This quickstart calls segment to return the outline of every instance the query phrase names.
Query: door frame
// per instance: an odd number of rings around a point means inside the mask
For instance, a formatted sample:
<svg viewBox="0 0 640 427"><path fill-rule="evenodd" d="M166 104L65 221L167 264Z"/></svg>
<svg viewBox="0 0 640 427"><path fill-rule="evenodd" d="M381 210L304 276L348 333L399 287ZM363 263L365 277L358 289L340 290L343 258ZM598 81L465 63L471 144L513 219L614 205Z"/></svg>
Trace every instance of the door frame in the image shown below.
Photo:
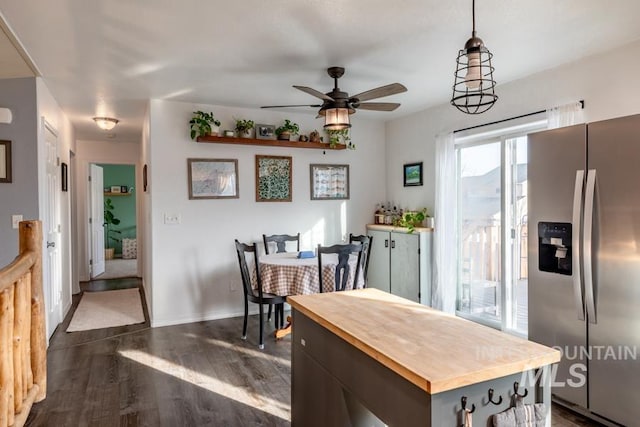
<svg viewBox="0 0 640 427"><path fill-rule="evenodd" d="M135 199L136 221L136 235L138 251L136 262L136 271L137 277L142 277L141 260L141 243L139 238L140 224L141 194L142 190L141 179L141 174L139 173L142 169L138 163L126 160L104 159L91 157L87 159L82 167L84 175L82 179L86 185L83 210L85 215L83 220L84 234L79 233L83 238L83 244L86 249L85 256L82 266L84 270L81 276L81 281L87 281L92 280L90 272L90 263L92 251L92 247L91 228L89 222L91 215L91 198L90 194L91 190L90 182L88 181L90 165L116 165L133 166L135 177L134 195ZM100 281L100 278L95 279Z"/></svg>

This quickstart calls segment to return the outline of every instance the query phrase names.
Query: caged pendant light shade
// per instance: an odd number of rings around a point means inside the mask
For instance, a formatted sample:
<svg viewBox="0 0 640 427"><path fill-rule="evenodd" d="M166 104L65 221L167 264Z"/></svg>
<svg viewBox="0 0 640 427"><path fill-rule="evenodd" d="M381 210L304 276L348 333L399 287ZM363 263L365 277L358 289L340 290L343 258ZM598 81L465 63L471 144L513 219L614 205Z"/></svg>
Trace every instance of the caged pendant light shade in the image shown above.
<svg viewBox="0 0 640 427"><path fill-rule="evenodd" d="M491 61L493 54L486 48L482 39L476 36L475 23L475 0L472 0L473 29L472 36L466 43L464 47L458 54L451 104L461 111L468 114L479 114L488 110L494 105L498 98L494 91L496 83L493 77L494 68Z"/></svg>

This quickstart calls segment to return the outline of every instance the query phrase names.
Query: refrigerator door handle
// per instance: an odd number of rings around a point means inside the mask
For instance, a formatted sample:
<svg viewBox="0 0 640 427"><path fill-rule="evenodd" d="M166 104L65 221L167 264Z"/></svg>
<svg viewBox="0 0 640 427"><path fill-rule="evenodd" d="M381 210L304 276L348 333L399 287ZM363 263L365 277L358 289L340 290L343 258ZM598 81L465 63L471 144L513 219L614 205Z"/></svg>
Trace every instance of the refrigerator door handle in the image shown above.
<svg viewBox="0 0 640 427"><path fill-rule="evenodd" d="M574 301L578 320L585 320L582 286L581 254L580 247L580 232L582 224L582 201L584 181L584 170L577 170L574 189L573 212L573 216L572 221L573 225L572 240L572 253L573 279Z"/></svg>
<svg viewBox="0 0 640 427"><path fill-rule="evenodd" d="M584 261L585 302L589 323L597 324L594 297L593 277L592 254L592 229L593 223L594 201L596 178L596 170L592 169L588 171L585 198L584 227L583 241Z"/></svg>

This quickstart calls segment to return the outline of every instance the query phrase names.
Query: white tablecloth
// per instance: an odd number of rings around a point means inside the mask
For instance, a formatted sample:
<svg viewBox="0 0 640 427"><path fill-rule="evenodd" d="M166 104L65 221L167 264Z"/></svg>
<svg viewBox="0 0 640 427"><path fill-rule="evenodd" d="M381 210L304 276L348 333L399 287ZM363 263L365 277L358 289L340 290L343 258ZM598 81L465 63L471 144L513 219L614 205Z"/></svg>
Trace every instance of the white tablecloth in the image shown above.
<svg viewBox="0 0 640 427"><path fill-rule="evenodd" d="M289 253L280 253L265 255L259 258L261 278L264 292L285 296L290 295L309 294L318 293L319 286L318 271L318 257L298 259L296 251ZM335 288L335 268L338 263L338 254L322 254L323 266L323 292L332 292ZM355 272L357 261L357 256L351 254L349 262L350 267L346 289L353 289L353 276ZM364 286L363 272L360 270L357 289Z"/></svg>

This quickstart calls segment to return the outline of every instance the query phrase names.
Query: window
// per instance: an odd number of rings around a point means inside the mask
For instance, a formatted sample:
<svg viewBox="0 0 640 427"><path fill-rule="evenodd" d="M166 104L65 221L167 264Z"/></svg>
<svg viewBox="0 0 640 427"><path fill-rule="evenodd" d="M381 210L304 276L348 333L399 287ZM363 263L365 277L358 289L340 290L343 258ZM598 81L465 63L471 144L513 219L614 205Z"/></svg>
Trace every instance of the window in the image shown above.
<svg viewBox="0 0 640 427"><path fill-rule="evenodd" d="M456 137L457 229L457 314L462 316L504 330L514 331L524 336L527 332L527 133L546 128L546 121L542 120L525 125L468 136Z"/></svg>

